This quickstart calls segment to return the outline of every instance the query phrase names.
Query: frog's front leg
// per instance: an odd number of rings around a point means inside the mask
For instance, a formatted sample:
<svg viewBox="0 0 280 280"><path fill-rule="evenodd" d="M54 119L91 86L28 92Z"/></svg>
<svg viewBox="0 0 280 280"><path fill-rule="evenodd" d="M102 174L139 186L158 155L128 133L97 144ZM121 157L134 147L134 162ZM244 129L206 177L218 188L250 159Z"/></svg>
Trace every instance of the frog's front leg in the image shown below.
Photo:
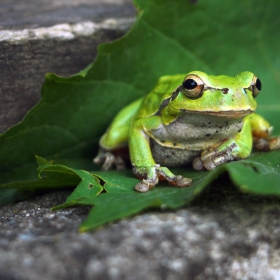
<svg viewBox="0 0 280 280"><path fill-rule="evenodd" d="M195 158L193 161L193 165L194 169L199 170L199 171L204 169L211 170L215 168L219 165L228 162L245 158L250 155L252 148L252 135L251 130L250 121L245 119L241 132L231 139L227 139L219 142L212 146L206 149L201 153L201 157Z"/></svg>
<svg viewBox="0 0 280 280"><path fill-rule="evenodd" d="M148 134L145 132L147 131L158 128L162 123L159 115L137 120L132 126L130 130L129 145L130 157L133 167L133 171L136 176L142 180L135 186L135 190L142 192L147 192L149 189L154 187L158 182L160 180L164 179L168 181L173 185L180 187L185 187L191 184L192 180L184 177L180 175L174 175L167 167L162 167L154 161L150 147Z"/></svg>

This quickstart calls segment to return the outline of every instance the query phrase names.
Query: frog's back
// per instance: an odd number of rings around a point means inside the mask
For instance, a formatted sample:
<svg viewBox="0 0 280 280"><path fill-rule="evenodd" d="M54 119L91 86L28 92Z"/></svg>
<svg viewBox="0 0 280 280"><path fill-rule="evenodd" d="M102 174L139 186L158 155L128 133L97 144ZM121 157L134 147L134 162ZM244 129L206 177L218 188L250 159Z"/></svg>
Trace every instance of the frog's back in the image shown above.
<svg viewBox="0 0 280 280"><path fill-rule="evenodd" d="M106 132L102 137L100 141L100 146L107 150L111 150L116 148L122 146L126 145L128 140L129 134L129 127L136 119L145 118L156 114L164 100L167 100L183 81L185 75L175 75L173 76L164 76L159 79L158 83L154 89L150 93L143 97L135 101L128 105L119 112L114 119L110 125Z"/></svg>
<svg viewBox="0 0 280 280"><path fill-rule="evenodd" d="M143 100L141 106L138 111L136 118L144 118L156 114L160 107L163 101L166 100L171 97L172 93L181 85L183 80L186 75L184 74L178 74L180 75L164 76L163 76L159 79L157 84L153 90L143 98Z"/></svg>

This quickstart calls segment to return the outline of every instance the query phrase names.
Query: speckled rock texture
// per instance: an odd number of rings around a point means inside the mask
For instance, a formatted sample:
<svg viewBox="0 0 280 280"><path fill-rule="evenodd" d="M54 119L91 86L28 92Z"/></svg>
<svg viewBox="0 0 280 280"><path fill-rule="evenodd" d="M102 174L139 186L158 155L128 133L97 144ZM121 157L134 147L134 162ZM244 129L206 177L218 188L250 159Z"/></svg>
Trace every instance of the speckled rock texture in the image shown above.
<svg viewBox="0 0 280 280"><path fill-rule="evenodd" d="M232 187L225 192L221 192L218 185L202 195L186 208L172 212L149 212L105 226L89 233L78 233L78 226L85 217L89 209L85 207L70 208L58 211L49 211L50 207L63 202L69 193L65 191L48 193L23 202L0 207L1 226L0 253L0 279L40 279L43 274L45 279L171 279L258 279L263 280L280 279L280 207L278 199L256 197L239 193Z"/></svg>

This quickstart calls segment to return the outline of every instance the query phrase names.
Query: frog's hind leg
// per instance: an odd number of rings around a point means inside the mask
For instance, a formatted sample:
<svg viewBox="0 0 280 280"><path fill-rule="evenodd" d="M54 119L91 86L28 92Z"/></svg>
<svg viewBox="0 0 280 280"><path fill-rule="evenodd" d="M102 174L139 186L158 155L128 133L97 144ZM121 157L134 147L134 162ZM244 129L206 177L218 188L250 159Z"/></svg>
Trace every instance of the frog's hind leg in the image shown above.
<svg viewBox="0 0 280 280"><path fill-rule="evenodd" d="M261 116L255 113L247 117L250 121L251 126L252 130L253 140L253 145L254 149L262 151L267 151L276 150L280 149L280 136L275 137L271 137L270 135L273 129L273 127Z"/></svg>
<svg viewBox="0 0 280 280"><path fill-rule="evenodd" d="M102 170L106 170L115 169L120 170L126 168L126 159L128 156L128 142L129 130L131 123L141 104L142 99L138 99L121 110L115 117L109 127L105 133L101 138L99 143L100 147L99 154L93 159L94 163L98 164L102 164Z"/></svg>

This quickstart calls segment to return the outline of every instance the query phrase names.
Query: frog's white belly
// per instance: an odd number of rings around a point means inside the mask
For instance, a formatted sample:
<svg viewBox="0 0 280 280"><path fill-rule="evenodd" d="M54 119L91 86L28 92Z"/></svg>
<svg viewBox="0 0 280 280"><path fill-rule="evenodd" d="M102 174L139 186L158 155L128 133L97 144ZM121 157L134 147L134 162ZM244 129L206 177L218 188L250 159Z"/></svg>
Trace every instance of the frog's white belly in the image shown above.
<svg viewBox="0 0 280 280"><path fill-rule="evenodd" d="M156 141L152 140L151 139L151 143L150 143L153 156L154 159L156 163L161 165L164 166L173 167L177 167L184 166L192 162L194 158L199 156L201 152L199 151L193 151L189 150L177 149L172 148L159 145Z"/></svg>
<svg viewBox="0 0 280 280"><path fill-rule="evenodd" d="M242 130L243 122L243 117L236 118L206 114L190 113L186 113L169 125L162 125L157 129L148 132L149 136L155 141L151 141L151 147L153 156L156 162L160 164L164 164L167 166L180 166L192 161L194 157L199 156L201 151L220 141L233 137Z"/></svg>

